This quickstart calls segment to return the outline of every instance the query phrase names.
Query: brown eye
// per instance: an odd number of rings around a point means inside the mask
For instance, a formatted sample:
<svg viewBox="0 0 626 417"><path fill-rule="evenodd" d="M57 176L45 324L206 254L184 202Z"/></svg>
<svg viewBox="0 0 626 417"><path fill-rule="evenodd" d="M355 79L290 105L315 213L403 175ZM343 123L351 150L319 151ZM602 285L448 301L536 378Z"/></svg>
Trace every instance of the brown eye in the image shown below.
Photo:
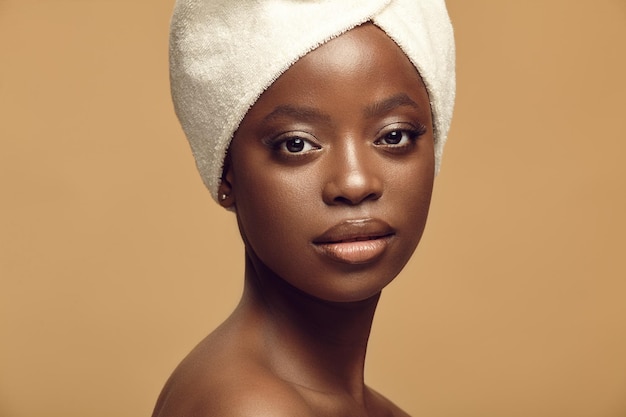
<svg viewBox="0 0 626 417"><path fill-rule="evenodd" d="M319 149L319 146L316 145L309 140L298 136L293 136L284 139L277 143L275 147L277 150L285 153L294 154L305 153L312 150Z"/></svg>
<svg viewBox="0 0 626 417"><path fill-rule="evenodd" d="M390 132L386 135L383 139L386 144L390 144L394 145L400 143L403 137L403 132L398 130Z"/></svg>
<svg viewBox="0 0 626 417"><path fill-rule="evenodd" d="M284 145L287 151L294 153L301 152L305 147L306 144L303 138L293 138L288 140L286 140Z"/></svg>
<svg viewBox="0 0 626 417"><path fill-rule="evenodd" d="M377 138L374 143L389 151L396 152L412 149L418 138L427 132L427 130L425 126L417 122L408 123L403 122L389 124L380 130Z"/></svg>
<svg viewBox="0 0 626 417"><path fill-rule="evenodd" d="M291 160L294 158L299 158L309 154L321 148L316 138L312 134L300 131L289 131L274 137L270 137L263 140L267 146L271 149L271 151L276 157Z"/></svg>
<svg viewBox="0 0 626 417"><path fill-rule="evenodd" d="M415 138L415 135L408 131L402 130L395 130L390 132L383 136L380 140L381 144L386 145L403 145L408 144L409 141Z"/></svg>

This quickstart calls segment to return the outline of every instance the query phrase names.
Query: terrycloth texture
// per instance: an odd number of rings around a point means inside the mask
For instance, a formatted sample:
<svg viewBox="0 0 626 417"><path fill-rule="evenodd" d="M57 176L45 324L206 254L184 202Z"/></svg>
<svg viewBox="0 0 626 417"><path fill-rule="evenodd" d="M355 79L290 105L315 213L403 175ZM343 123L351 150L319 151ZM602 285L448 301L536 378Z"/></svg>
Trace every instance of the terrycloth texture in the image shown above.
<svg viewBox="0 0 626 417"><path fill-rule="evenodd" d="M443 0L177 0L172 18L170 40L170 71L172 95L177 115L189 141L199 170L205 184L216 200L225 154L234 133L247 112L265 89L302 56L331 39L367 21L372 21L400 46L422 76L429 94L434 121L436 168L438 172L453 110L455 91L455 56L452 26Z"/></svg>

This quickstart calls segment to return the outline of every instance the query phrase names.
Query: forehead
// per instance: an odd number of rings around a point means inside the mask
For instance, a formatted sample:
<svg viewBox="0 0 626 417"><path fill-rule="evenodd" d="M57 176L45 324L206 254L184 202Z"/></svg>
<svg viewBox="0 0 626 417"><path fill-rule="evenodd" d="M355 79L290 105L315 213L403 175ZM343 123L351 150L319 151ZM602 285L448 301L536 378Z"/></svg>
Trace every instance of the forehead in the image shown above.
<svg viewBox="0 0 626 417"><path fill-rule="evenodd" d="M408 58L397 44L382 30L371 23L366 23L351 30L331 40L310 52L295 63L287 72L293 72L305 69L324 71L329 76L339 76L356 72L367 68L372 76L378 72L391 70L390 74L404 72L411 76L419 75L417 71Z"/></svg>
<svg viewBox="0 0 626 417"><path fill-rule="evenodd" d="M301 58L279 77L261 96L248 112L241 125L245 125L247 120L264 117L277 106L288 104L326 108L332 114L336 114L338 109L352 108L357 105L364 107L401 94L406 95L430 113L430 107L427 93L419 73L401 49L383 31L373 24L369 23L353 29L329 41Z"/></svg>

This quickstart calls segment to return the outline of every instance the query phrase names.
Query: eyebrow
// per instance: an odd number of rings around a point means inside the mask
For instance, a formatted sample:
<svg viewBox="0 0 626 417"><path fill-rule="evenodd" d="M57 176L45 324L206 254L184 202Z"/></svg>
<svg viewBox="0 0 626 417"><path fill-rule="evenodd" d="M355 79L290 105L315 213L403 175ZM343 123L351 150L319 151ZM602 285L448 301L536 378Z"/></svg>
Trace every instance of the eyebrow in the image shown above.
<svg viewBox="0 0 626 417"><path fill-rule="evenodd" d="M411 99L406 93L401 93L388 98L370 105L365 108L364 113L366 118L370 118L382 116L399 107L407 106L412 107L416 109L420 108L416 102Z"/></svg>
<svg viewBox="0 0 626 417"><path fill-rule="evenodd" d="M271 112L263 118L263 122L268 122L283 117L287 117L308 122L317 122L321 121L328 122L332 119L328 114L323 113L312 107L288 105L279 105ZM372 118L384 115L399 107L408 106L417 109L421 107L405 93L401 93L375 103L368 105L364 110L364 114L366 118Z"/></svg>
<svg viewBox="0 0 626 417"><path fill-rule="evenodd" d="M264 123L284 116L308 122L323 121L329 122L331 118L330 116L319 111L314 108L304 106L282 105L278 105L273 111L263 118Z"/></svg>

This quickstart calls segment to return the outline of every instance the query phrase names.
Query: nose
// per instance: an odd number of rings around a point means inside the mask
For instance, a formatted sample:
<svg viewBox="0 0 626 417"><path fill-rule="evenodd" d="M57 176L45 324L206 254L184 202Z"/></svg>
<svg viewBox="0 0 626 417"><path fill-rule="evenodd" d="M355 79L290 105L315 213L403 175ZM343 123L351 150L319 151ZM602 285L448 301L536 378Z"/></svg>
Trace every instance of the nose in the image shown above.
<svg viewBox="0 0 626 417"><path fill-rule="evenodd" d="M383 192L383 183L380 173L380 161L376 161L374 151L368 143L359 143L353 140L348 140L334 147L330 152L328 160L326 181L324 185L323 196L324 202L329 205L358 205L368 201L374 201L380 198Z"/></svg>

